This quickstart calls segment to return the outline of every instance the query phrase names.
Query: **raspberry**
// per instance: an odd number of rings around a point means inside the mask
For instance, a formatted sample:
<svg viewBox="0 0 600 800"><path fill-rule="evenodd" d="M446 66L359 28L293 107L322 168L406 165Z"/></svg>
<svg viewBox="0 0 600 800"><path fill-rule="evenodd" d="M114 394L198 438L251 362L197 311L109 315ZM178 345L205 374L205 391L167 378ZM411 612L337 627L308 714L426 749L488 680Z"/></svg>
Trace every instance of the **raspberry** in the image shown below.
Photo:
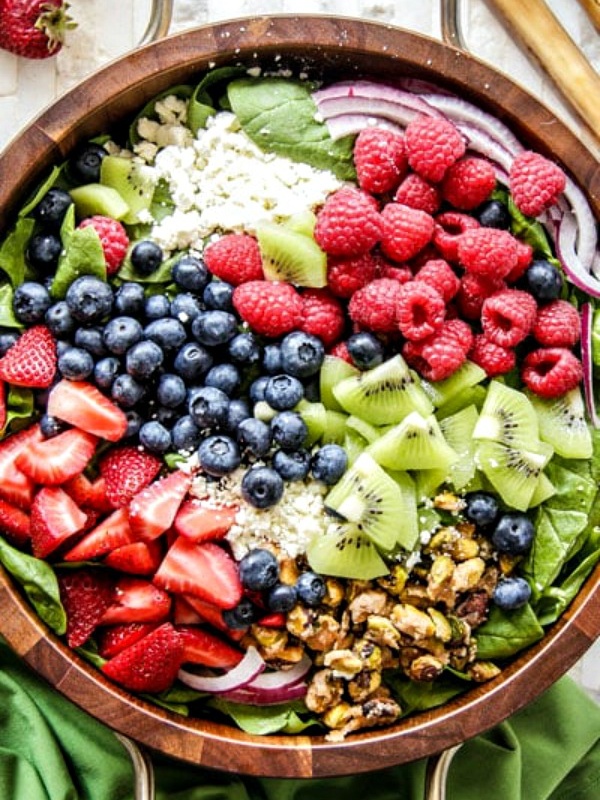
<svg viewBox="0 0 600 800"><path fill-rule="evenodd" d="M579 314L574 306L565 300L557 299L539 308L535 322L532 329L532 334L541 345L552 347L573 347L578 341L580 337L580 321Z"/></svg>
<svg viewBox="0 0 600 800"><path fill-rule="evenodd" d="M466 352L455 327L450 324L461 321L454 320L445 323L440 330L428 338L418 341L407 340L404 344L402 351L407 363L426 379L433 381L442 380L453 374L466 360Z"/></svg>
<svg viewBox="0 0 600 800"><path fill-rule="evenodd" d="M353 154L359 184L362 189L373 194L379 194L390 191L395 188L408 167L407 157L405 152L404 139L400 134L381 128L369 127L361 130L355 142Z"/></svg>
<svg viewBox="0 0 600 800"><path fill-rule="evenodd" d="M465 157L450 166L443 179L441 187L443 198L456 208L463 210L470 210L474 209L488 199L496 184L496 178L495 171L491 163L485 159L476 157Z"/></svg>
<svg viewBox="0 0 600 800"><path fill-rule="evenodd" d="M483 334L475 335L472 347L469 353L469 359L483 369L490 378L499 375L504 374L512 370L516 364L516 354L514 350L503 347L491 341Z"/></svg>
<svg viewBox="0 0 600 800"><path fill-rule="evenodd" d="M540 154L530 151L524 151L516 156L511 167L509 177L509 186L515 206L526 216L536 217L556 202L566 185L566 175L560 167Z"/></svg>
<svg viewBox="0 0 600 800"><path fill-rule="evenodd" d="M441 328L445 317L445 303L443 298L435 288L423 282L417 281L412 281L401 286L396 303L396 320L401 333L408 339L418 341L427 338Z"/></svg>
<svg viewBox="0 0 600 800"><path fill-rule="evenodd" d="M541 348L531 352L525 357L521 372L521 377L525 385L532 391L540 396L548 398L558 397L575 388L581 380L583 375L582 365L578 358L567 348L553 347L551 348Z"/></svg>
<svg viewBox="0 0 600 800"><path fill-rule="evenodd" d="M474 336L471 326L463 320L456 318L452 319L448 319L444 324L444 328L447 335L454 335L466 355L469 351L472 345Z"/></svg>
<svg viewBox="0 0 600 800"><path fill-rule="evenodd" d="M79 224L79 228L93 227L98 234L103 249L106 265L107 275L111 276L119 270L125 257L129 244L129 239L124 227L119 221L109 217L96 215L85 219Z"/></svg>
<svg viewBox="0 0 600 800"><path fill-rule="evenodd" d="M515 268L518 258L518 251L515 237L507 231L493 228L480 227L466 232L460 238L457 251L459 262L466 271L500 279L504 278Z"/></svg>
<svg viewBox="0 0 600 800"><path fill-rule="evenodd" d="M330 355L341 359L354 366L354 362L348 350L346 342L339 342L327 353Z"/></svg>
<svg viewBox="0 0 600 800"><path fill-rule="evenodd" d="M457 128L448 120L442 118L419 115L408 124L405 133L405 141L409 164L413 170L422 177L435 183L440 182L443 178L448 168L465 154L465 142Z"/></svg>
<svg viewBox="0 0 600 800"><path fill-rule="evenodd" d="M417 209L421 210L433 215L439 210L442 200L441 194L439 188L424 179L416 173L409 173L400 184L394 196L394 200L399 203Z"/></svg>
<svg viewBox="0 0 600 800"><path fill-rule="evenodd" d="M460 280L448 263L442 259L429 259L417 272L415 278L418 281L423 282L435 288L443 298L446 303L450 302L458 292L460 285Z"/></svg>
<svg viewBox="0 0 600 800"><path fill-rule="evenodd" d="M456 303L460 313L465 319L476 320L480 318L483 304L486 299L501 290L506 288L506 284L502 281L485 276L472 273L465 273L460 280L460 286L456 296Z"/></svg>
<svg viewBox="0 0 600 800"><path fill-rule="evenodd" d="M396 265L389 262L385 262L381 261L379 266L380 272L380 277L391 278L403 284L413 279L413 273L409 266Z"/></svg>
<svg viewBox="0 0 600 800"><path fill-rule="evenodd" d="M537 314L537 304L534 298L528 292L515 289L506 289L496 293L484 301L481 312L481 322L483 331L490 340L504 347L514 347L526 338L531 331L535 322Z"/></svg>
<svg viewBox="0 0 600 800"><path fill-rule="evenodd" d="M257 281L264 277L260 251L257 239L247 234L240 234L232 233L224 235L208 244L204 251L203 256L206 267L215 276L235 286L239 285L248 281Z"/></svg>
<svg viewBox="0 0 600 800"><path fill-rule="evenodd" d="M392 333L397 332L398 328L396 320L396 304L402 285L396 280L389 278L380 278L371 282L354 293L349 303L348 310L351 319L359 328L382 333Z"/></svg>
<svg viewBox="0 0 600 800"><path fill-rule="evenodd" d="M329 255L346 256L356 256L369 251L380 239L382 228L382 222L376 200L366 193L353 187L343 187L328 197L325 203L318 212L314 232L314 238L322 249Z"/></svg>
<svg viewBox="0 0 600 800"><path fill-rule="evenodd" d="M270 337L276 337L289 332L299 327L303 312L303 302L300 295L293 286L284 282L274 282L263 280L257 280L244 283L235 288L233 294L233 304L240 317L257 333Z"/></svg>
<svg viewBox="0 0 600 800"><path fill-rule="evenodd" d="M342 337L345 325L345 315L341 303L326 289L307 289L302 293L303 313L300 329L305 332L312 334L320 338L326 347L330 347Z"/></svg>
<svg viewBox="0 0 600 800"><path fill-rule="evenodd" d="M383 227L381 239L381 248L385 255L391 259L400 262L405 261L413 257L428 244L432 237L434 228L434 221L432 216L423 211L393 202L386 204L381 213Z"/></svg>
<svg viewBox="0 0 600 800"><path fill-rule="evenodd" d="M461 235L467 231L475 229L479 227L479 222L472 216L458 212L445 212L435 217L435 225L433 237L433 243L444 259L453 263L458 261L458 245Z"/></svg>
<svg viewBox="0 0 600 800"><path fill-rule="evenodd" d="M524 274L532 262L533 258L533 248L528 244L517 239L515 239L517 246L517 262L514 268L507 274L506 279L508 283L516 283Z"/></svg>
<svg viewBox="0 0 600 800"><path fill-rule="evenodd" d="M378 276L379 268L378 263L371 253L365 253L358 256L347 258L332 257L328 259L327 274L327 283L330 290L339 297L348 298L356 291Z"/></svg>

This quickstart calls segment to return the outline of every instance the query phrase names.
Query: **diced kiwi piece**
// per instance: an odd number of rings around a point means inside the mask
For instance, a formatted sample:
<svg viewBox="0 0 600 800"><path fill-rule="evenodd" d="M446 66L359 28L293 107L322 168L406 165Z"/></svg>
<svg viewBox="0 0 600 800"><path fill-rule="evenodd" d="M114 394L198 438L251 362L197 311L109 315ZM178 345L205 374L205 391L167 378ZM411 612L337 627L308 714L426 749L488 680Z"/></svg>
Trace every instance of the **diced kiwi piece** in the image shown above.
<svg viewBox="0 0 600 800"><path fill-rule="evenodd" d="M321 366L319 378L320 384L320 398L326 408L338 411L342 410L342 407L336 399L333 393L334 387L340 382L349 377L359 375L359 370L345 360L336 356L330 355L325 355Z"/></svg>
<svg viewBox="0 0 600 800"><path fill-rule="evenodd" d="M316 215L312 210L307 208L303 211L298 212L290 217L284 222L285 226L291 230L311 237L313 234L316 222Z"/></svg>
<svg viewBox="0 0 600 800"><path fill-rule="evenodd" d="M531 403L524 393L512 388L497 380L492 380L489 385L485 401L481 409L477 423L473 432L473 437L478 440L489 440L505 444L514 448L535 449L539 438L539 428L537 415Z"/></svg>
<svg viewBox="0 0 600 800"><path fill-rule="evenodd" d="M415 484L416 495L419 502L425 501L434 497L438 494L443 485L447 482L449 477L448 470L432 469L410 471Z"/></svg>
<svg viewBox="0 0 600 800"><path fill-rule="evenodd" d="M399 525L406 511L406 499L404 493L396 482L375 462L371 456L363 452L330 491L325 499L325 505L347 521L353 523L382 550L389 551L399 543Z"/></svg>
<svg viewBox="0 0 600 800"><path fill-rule="evenodd" d="M139 222L139 212L148 209L151 204L156 183L153 173L147 166L132 159L114 155L107 155L102 160L100 174L100 183L106 186L114 188L128 205L130 211L121 219L128 224L135 224Z"/></svg>
<svg viewBox="0 0 600 800"><path fill-rule="evenodd" d="M351 429L346 429L342 445L347 454L348 460L348 465L351 466L367 447L368 443L359 433Z"/></svg>
<svg viewBox="0 0 600 800"><path fill-rule="evenodd" d="M275 417L278 412L265 400L260 400L255 403L253 407L253 416L262 421L268 423Z"/></svg>
<svg viewBox="0 0 600 800"><path fill-rule="evenodd" d="M382 466L395 470L415 470L426 469L449 470L450 466L457 461L458 455L446 441L435 416L429 415L425 417L416 410L409 414L397 425L391 428L368 447L367 452Z"/></svg>
<svg viewBox="0 0 600 800"><path fill-rule="evenodd" d="M556 488L544 471L542 472L539 477L537 484L530 501L530 507L536 507L551 497L556 494Z"/></svg>
<svg viewBox="0 0 600 800"><path fill-rule="evenodd" d="M70 190L70 194L75 204L77 215L81 218L97 215L108 216L121 221L129 214L129 206L117 190L112 187L97 183L91 183L76 187Z"/></svg>
<svg viewBox="0 0 600 800"><path fill-rule="evenodd" d="M415 482L407 472L401 471L390 471L389 474L397 484L403 496L403 506L404 510L402 518L397 521L398 528L397 539L398 544L407 550L412 550L417 542L419 537L419 529L417 505L417 491Z"/></svg>
<svg viewBox="0 0 600 800"><path fill-rule="evenodd" d="M592 457L593 447L591 432L586 420L584 403L580 388L576 387L558 398L547 399L531 393L527 395L538 417L540 438L551 445L558 454L566 458L579 459L586 459Z"/></svg>
<svg viewBox="0 0 600 800"><path fill-rule="evenodd" d="M353 579L370 580L388 574L389 570L386 564L369 537L362 533L358 527L351 523L340 523L331 525L324 534L313 536L307 548L307 557L310 568L320 574Z"/></svg>
<svg viewBox="0 0 600 800"><path fill-rule="evenodd" d="M354 415L349 415L346 420L346 427L352 429L362 436L367 443L371 443L380 437L382 432L377 427Z"/></svg>
<svg viewBox="0 0 600 800"><path fill-rule="evenodd" d="M327 414L324 404L318 401L314 402L303 399L293 409L300 414L306 425L308 430L305 446L309 446L319 441L324 433L327 422Z"/></svg>
<svg viewBox="0 0 600 800"><path fill-rule="evenodd" d="M446 441L458 455L458 459L452 466L449 481L457 491L463 489L474 477L476 470L474 459L474 450L473 431L478 420L478 413L476 407L471 405L445 418L438 423Z"/></svg>
<svg viewBox="0 0 600 800"><path fill-rule="evenodd" d="M487 393L486 387L480 384L477 384L473 386L462 390L461 393L452 397L436 410L436 418L440 421L444 418L452 415L464 408L473 405L476 409L480 410L483 406Z"/></svg>
<svg viewBox="0 0 600 800"><path fill-rule="evenodd" d="M264 276L269 280L287 282L298 286L319 288L327 285L327 257L312 237L291 229L283 224L264 222L258 225L256 232L262 259Z"/></svg>
<svg viewBox="0 0 600 800"><path fill-rule="evenodd" d="M475 461L506 505L520 511L525 511L529 508L541 474L553 454L552 447L540 442L537 451L521 449L500 442L490 441L479 441L475 451Z"/></svg>
<svg viewBox="0 0 600 800"><path fill-rule="evenodd" d="M430 398L434 406L438 409L450 400L459 397L467 390L478 384L486 378L486 373L480 366L471 361L467 360L449 377L443 380L433 382L423 380L423 388Z"/></svg>
<svg viewBox="0 0 600 800"><path fill-rule="evenodd" d="M325 409L325 427L321 439L322 443L334 443L343 445L345 436L347 415L342 412L334 411L329 409Z"/></svg>
<svg viewBox="0 0 600 800"><path fill-rule="evenodd" d="M431 402L409 369L402 356L396 355L375 367L343 380L333 388L334 397L346 411L376 425L382 425L398 422L414 410L428 416L434 410Z"/></svg>

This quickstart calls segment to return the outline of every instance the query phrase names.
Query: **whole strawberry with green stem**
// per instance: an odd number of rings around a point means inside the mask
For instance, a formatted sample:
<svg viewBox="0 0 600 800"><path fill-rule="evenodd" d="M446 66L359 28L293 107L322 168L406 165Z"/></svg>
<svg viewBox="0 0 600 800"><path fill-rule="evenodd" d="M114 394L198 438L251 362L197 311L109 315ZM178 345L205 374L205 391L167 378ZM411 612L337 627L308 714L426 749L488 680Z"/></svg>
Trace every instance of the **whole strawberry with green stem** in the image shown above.
<svg viewBox="0 0 600 800"><path fill-rule="evenodd" d="M0 48L30 59L43 59L57 54L62 47L66 31L75 27L75 24L68 14L69 4L63 0L0 0Z"/></svg>

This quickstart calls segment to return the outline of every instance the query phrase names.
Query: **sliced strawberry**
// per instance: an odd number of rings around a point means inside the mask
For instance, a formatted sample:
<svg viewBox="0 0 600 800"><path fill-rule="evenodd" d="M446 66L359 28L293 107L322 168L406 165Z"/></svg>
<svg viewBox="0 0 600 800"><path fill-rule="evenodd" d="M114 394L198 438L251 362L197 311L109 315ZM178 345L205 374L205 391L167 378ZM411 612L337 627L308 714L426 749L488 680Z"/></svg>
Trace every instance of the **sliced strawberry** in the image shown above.
<svg viewBox="0 0 600 800"><path fill-rule="evenodd" d="M71 537L81 531L87 522L87 515L79 508L65 491L59 487L43 487L36 493L31 510L31 538L33 555L39 558L45 558Z"/></svg>
<svg viewBox="0 0 600 800"><path fill-rule="evenodd" d="M0 432L4 429L6 422L7 417L6 402L6 388L4 382L0 380Z"/></svg>
<svg viewBox="0 0 600 800"><path fill-rule="evenodd" d="M198 597L187 595L181 598L185 604L191 608L192 612L195 612L202 622L206 622L219 631L225 633L227 637L235 641L241 641L247 632L247 628L231 628L227 623L223 617L223 609ZM176 619L184 625L186 621L184 619ZM193 624L194 620L190 619L186 622ZM176 602L180 599L177 595Z"/></svg>
<svg viewBox="0 0 600 800"><path fill-rule="evenodd" d="M183 503L174 520L174 527L177 533L195 542L218 539L223 537L229 530L234 522L238 510L236 506L212 507L197 499L188 499Z"/></svg>
<svg viewBox="0 0 600 800"><path fill-rule="evenodd" d="M77 570L66 570L58 576L61 601L65 609L67 617L67 642L70 647L78 647L85 643L92 634L112 601L114 592L114 581L110 573L106 570L84 568Z"/></svg>
<svg viewBox="0 0 600 800"><path fill-rule="evenodd" d="M257 624L263 627L280 628L285 628L286 624L286 615L281 612L276 612L265 615L258 620Z"/></svg>
<svg viewBox="0 0 600 800"><path fill-rule="evenodd" d="M103 658L108 659L113 657L123 650L132 645L154 630L158 627L158 623L129 623L127 624L116 625L100 629L97 635L99 653Z"/></svg>
<svg viewBox="0 0 600 800"><path fill-rule="evenodd" d="M34 493L34 482L15 466L15 461L19 453L32 443L41 441L43 437L38 424L36 424L9 436L0 443L0 495L4 500L21 508L28 509L31 505Z"/></svg>
<svg viewBox="0 0 600 800"><path fill-rule="evenodd" d="M103 665L102 670L106 676L127 689L138 692L161 692L166 690L173 684L182 662L183 646L180 636L172 624L167 622L122 651Z"/></svg>
<svg viewBox="0 0 600 800"><path fill-rule="evenodd" d="M131 527L137 537L147 541L154 539L170 528L181 505L191 485L191 476L180 470L176 470L165 477L152 483L136 495L131 502L129 509Z"/></svg>
<svg viewBox="0 0 600 800"><path fill-rule="evenodd" d="M19 452L15 460L16 466L32 480L36 483L48 486L61 484L86 468L94 453L97 441L97 437L76 428L71 428L51 438L29 444Z"/></svg>
<svg viewBox="0 0 600 800"><path fill-rule="evenodd" d="M146 576L153 576L162 561L163 549L160 541L155 540L148 542L133 542L117 548L108 554L104 560L106 565L125 573Z"/></svg>
<svg viewBox="0 0 600 800"><path fill-rule="evenodd" d="M21 509L8 503L0 498L0 532L6 535L10 542L18 546L22 546L26 544L30 537L30 517Z"/></svg>
<svg viewBox="0 0 600 800"><path fill-rule="evenodd" d="M49 393L47 405L47 413L89 433L109 441L118 441L125 435L127 428L127 417L123 411L92 384L82 381L72 381L64 379L56 384Z"/></svg>
<svg viewBox="0 0 600 800"><path fill-rule="evenodd" d="M131 543L134 539L129 523L128 509L120 509L115 511L103 520L86 534L75 546L65 553L63 557L65 561L84 561L103 556L118 547Z"/></svg>
<svg viewBox="0 0 600 800"><path fill-rule="evenodd" d="M106 483L103 477L99 477L92 481L81 473L76 475L64 483L63 487L80 507L88 509L93 509L100 512L109 512L113 507L108 501L106 491Z"/></svg>
<svg viewBox="0 0 600 800"><path fill-rule="evenodd" d="M199 615L183 596L179 595L175 595L173 599L173 619L176 625L196 625L206 621L205 618ZM221 609L217 611L221 614Z"/></svg>
<svg viewBox="0 0 600 800"><path fill-rule="evenodd" d="M56 345L55 339L49 329L43 325L37 325L24 331L19 338L0 360L0 379L17 386L36 388L46 388L50 386L55 375L57 362Z"/></svg>
<svg viewBox="0 0 600 800"><path fill-rule="evenodd" d="M171 607L171 598L167 592L147 580L139 578L124 576L119 579L117 583L113 602L104 615L101 624L108 625L135 622L162 622L168 617Z"/></svg>
<svg viewBox="0 0 600 800"><path fill-rule="evenodd" d="M177 627L184 647L183 662L199 664L209 667L227 669L234 667L241 661L243 654L240 650L213 634L197 626L185 625Z"/></svg>
<svg viewBox="0 0 600 800"><path fill-rule="evenodd" d="M139 449L135 446L129 445L116 448L103 457L99 465L100 474L105 481L107 499L113 508L119 508L129 504L135 495L151 483L158 474L162 466L162 462L157 456Z"/></svg>
<svg viewBox="0 0 600 800"><path fill-rule="evenodd" d="M157 585L169 591L199 597L221 608L226 609L234 607L242 597L242 587L239 579L237 565L231 556L218 544L211 542L196 544L183 537L178 537L167 553L154 578Z"/></svg>

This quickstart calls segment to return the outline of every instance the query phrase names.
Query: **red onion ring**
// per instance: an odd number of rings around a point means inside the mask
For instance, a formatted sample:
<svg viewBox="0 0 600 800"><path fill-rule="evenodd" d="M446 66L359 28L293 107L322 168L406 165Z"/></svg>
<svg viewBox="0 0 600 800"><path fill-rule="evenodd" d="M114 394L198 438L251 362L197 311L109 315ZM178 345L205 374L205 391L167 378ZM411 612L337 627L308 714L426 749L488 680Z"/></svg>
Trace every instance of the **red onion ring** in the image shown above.
<svg viewBox="0 0 600 800"><path fill-rule="evenodd" d="M581 308L581 354L583 369L583 382L585 403L588 414L594 428L600 428L600 419L597 413L594 394L593 375L594 368L592 354L592 336L593 308L591 303L584 303Z"/></svg>
<svg viewBox="0 0 600 800"><path fill-rule="evenodd" d="M185 684L199 691L218 694L245 687L250 683L264 670L266 665L262 657L255 648L251 646L247 650L242 659L236 666L223 675L198 675L182 669L179 670L178 677Z"/></svg>

